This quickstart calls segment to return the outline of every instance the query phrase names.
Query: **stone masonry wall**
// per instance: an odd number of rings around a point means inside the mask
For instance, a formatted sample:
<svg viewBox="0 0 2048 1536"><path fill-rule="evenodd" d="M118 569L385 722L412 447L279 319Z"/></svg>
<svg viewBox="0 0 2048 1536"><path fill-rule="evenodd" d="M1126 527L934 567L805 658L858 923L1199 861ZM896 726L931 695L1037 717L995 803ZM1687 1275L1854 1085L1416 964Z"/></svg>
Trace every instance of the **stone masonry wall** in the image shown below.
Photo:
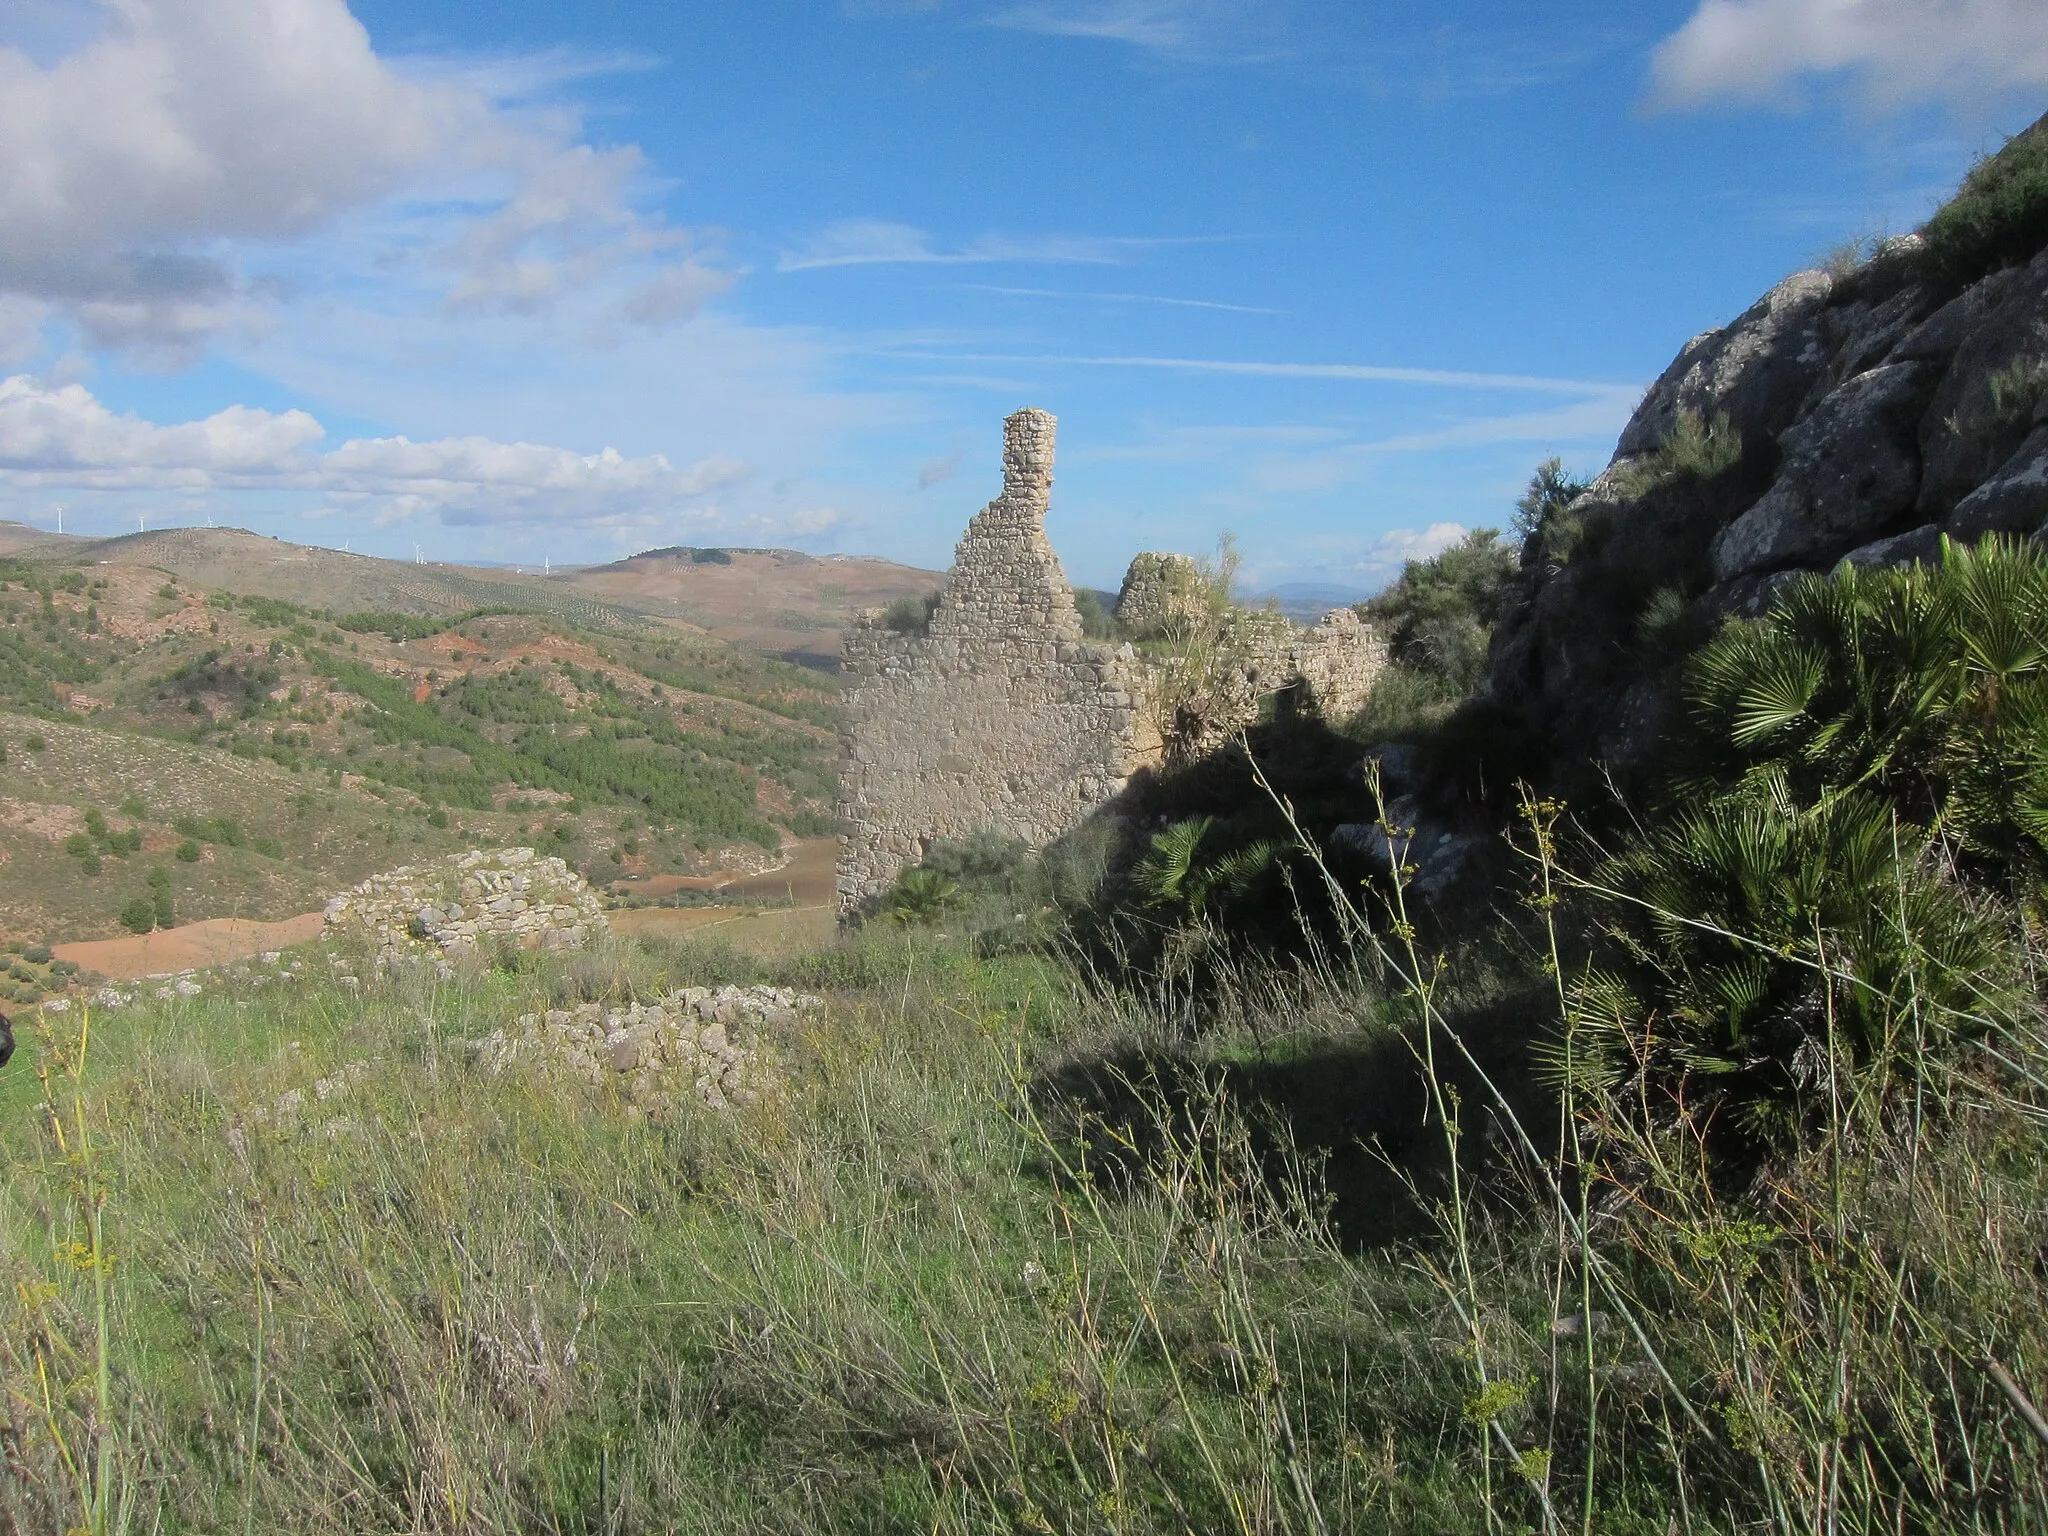
<svg viewBox="0 0 2048 1536"><path fill-rule="evenodd" d="M1315 627L1301 630L1276 613L1237 610L1227 617L1200 706L1189 710L1182 672L1152 666L1133 646L1087 642L1069 585L1043 530L1051 489L1055 420L1045 412L1025 409L1005 421L1004 492L970 522L925 634L901 633L869 614L846 633L842 665L848 685L842 740L840 811L848 830L837 886L841 913L853 913L921 859L929 843L993 829L1042 847L1115 798L1133 773L1167 761L1167 731L1203 738L1195 746L1214 745L1255 716L1260 699L1300 681L1326 715L1343 715L1359 708L1386 662L1385 641L1350 609L1335 610ZM1125 585L1161 589L1132 614L1166 624L1178 611L1173 592L1197 570L1184 556L1140 555Z"/></svg>
<svg viewBox="0 0 2048 1536"><path fill-rule="evenodd" d="M838 881L841 910L849 912L882 890L936 838L956 838L995 826L1038 846L1049 842L1120 791L1131 772L1156 757L1158 746L1143 699L1144 671L1131 648L1085 643L1072 591L1042 529L1051 488L1055 419L1043 411L1025 410L1005 421L1004 492L970 522L926 635L896 633L869 619L847 632L842 667L850 683L842 742L841 811L849 829Z"/></svg>

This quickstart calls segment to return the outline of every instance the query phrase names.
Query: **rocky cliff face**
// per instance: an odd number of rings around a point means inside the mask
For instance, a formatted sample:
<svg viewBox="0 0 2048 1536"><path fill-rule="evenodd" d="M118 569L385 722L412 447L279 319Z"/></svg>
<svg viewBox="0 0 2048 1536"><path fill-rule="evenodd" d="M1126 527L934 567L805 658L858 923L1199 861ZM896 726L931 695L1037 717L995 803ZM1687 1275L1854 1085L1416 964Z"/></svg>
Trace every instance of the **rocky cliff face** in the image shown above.
<svg viewBox="0 0 2048 1536"><path fill-rule="evenodd" d="M1647 394L1621 437L1612 463L1584 495L1526 542L1520 584L1494 637L1490 657L1490 706L1561 774L1594 763L1624 774L1649 758L1673 717L1682 655L1726 615L1756 615L1797 572L1828 570L1840 561L1894 563L1935 557L1941 535L1972 540L1994 531L2048 536L2048 240L2000 248L1975 271L1935 257L1923 236L1906 236L1851 270L1802 272L1785 279L1729 326L1692 339ZM2048 141L2048 117L2014 144Z"/></svg>

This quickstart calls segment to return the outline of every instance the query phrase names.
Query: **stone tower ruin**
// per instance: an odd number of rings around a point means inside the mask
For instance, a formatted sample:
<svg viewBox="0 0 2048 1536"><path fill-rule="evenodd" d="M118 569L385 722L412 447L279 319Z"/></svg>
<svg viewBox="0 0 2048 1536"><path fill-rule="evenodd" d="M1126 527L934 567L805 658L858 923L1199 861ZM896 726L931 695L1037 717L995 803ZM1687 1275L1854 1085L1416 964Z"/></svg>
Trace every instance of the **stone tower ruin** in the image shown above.
<svg viewBox="0 0 2048 1536"><path fill-rule="evenodd" d="M847 831L837 882L841 912L854 913L922 858L929 843L990 830L1042 847L1118 797L1133 774L1166 760L1165 729L1186 731L1186 723L1158 719L1162 698L1184 699L1171 658L1152 662L1130 644L1086 641L1073 593L1043 529L1050 498L1056 422L1046 411L1026 409L1005 420L1002 494L971 520L928 621L921 625L870 611L846 633L841 659L847 690L841 746L840 812ZM1304 631L1277 614L1236 611L1209 666L1222 683L1198 727L1218 742L1255 715L1261 698L1302 683L1326 714L1357 710L1385 662L1384 641L1346 608ZM1184 557L1140 556L1125 587L1181 574Z"/></svg>
<svg viewBox="0 0 2048 1536"><path fill-rule="evenodd" d="M1002 494L971 520L925 634L897 632L871 615L846 635L842 667L850 682L842 744L841 812L849 828L838 881L841 910L850 910L880 891L932 841L996 827L1037 846L1049 842L1120 791L1131 772L1157 756L1157 733L1148 734L1141 698L1142 671L1131 648L1086 643L1070 586L1043 530L1052 480L1055 418L1041 410L1023 410L1006 419Z"/></svg>

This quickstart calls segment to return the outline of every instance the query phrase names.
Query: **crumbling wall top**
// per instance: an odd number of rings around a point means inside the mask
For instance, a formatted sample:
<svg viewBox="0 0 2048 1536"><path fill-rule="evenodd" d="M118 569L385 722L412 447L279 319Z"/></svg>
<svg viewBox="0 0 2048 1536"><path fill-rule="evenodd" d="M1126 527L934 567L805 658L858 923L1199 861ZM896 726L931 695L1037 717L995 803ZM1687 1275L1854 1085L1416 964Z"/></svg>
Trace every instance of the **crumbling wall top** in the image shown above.
<svg viewBox="0 0 2048 1536"><path fill-rule="evenodd" d="M1055 448L1056 418L1041 409L1027 408L1014 413L1005 419L1003 460L1004 500L1018 498L1038 502L1041 517L1049 497Z"/></svg>
<svg viewBox="0 0 2048 1536"><path fill-rule="evenodd" d="M1005 419L1002 493L970 521L928 631L934 640L990 641L1031 646L1052 642L1080 640L1082 630L1070 587L1043 530L1049 503L1057 419L1043 410L1024 408Z"/></svg>

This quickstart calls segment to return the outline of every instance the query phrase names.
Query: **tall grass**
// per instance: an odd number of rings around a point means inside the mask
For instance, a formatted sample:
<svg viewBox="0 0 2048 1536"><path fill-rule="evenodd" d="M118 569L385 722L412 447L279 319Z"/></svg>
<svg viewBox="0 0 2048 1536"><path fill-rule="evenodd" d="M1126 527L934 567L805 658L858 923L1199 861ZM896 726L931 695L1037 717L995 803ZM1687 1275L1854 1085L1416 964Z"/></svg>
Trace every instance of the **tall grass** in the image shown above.
<svg viewBox="0 0 2048 1536"><path fill-rule="evenodd" d="M2048 1054L2037 1015L2011 1007L1879 1107L1824 1070L1817 1128L1746 1182L1725 1177L1688 1102L1637 1103L1575 1053L1594 1023L1648 1041L1659 1017L1610 1018L1573 924L1612 898L1566 867L1554 807L1530 809L1531 909L1491 954L1432 954L1393 880L1392 909L1294 971L1209 970L1202 999L1099 990L1044 955L977 956L970 946L897 926L779 970L716 951L629 949L374 988L218 994L93 1020L91 1037L38 1045L40 1111L5 1125L0 1316L0 1530L649 1531L2021 1531L2048 1519L2047 1450L2028 1423L2048 1366L2038 1265L2048 1248ZM460 1044L531 1008L729 978L794 980L827 992L828 1009L763 1041L782 1085L749 1108L635 1117L622 1098L533 1069L483 1074ZM1552 1084L1532 1092L1526 1036L1553 1043Z"/></svg>

